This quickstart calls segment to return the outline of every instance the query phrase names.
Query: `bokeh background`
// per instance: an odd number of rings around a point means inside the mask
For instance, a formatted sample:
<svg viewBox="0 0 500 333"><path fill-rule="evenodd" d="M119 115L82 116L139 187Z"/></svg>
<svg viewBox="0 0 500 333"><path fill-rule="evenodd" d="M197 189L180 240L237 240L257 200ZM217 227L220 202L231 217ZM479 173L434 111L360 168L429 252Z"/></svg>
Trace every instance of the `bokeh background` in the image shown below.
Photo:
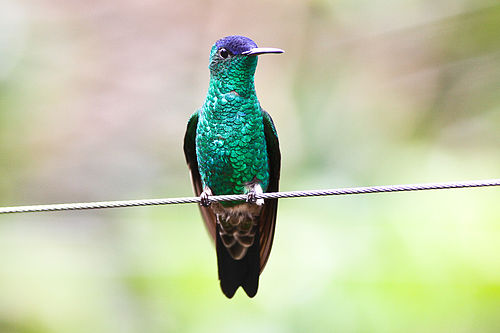
<svg viewBox="0 0 500 333"><path fill-rule="evenodd" d="M286 49L286 54L260 57L255 84L261 103L273 116L280 136L283 161L281 189L290 190L494 178L500 176L500 6L497 1L459 0L433 0L189 1L131 0L119 1L37 0L1 0L0 5L0 206L12 205L188 196L192 194L181 145L188 116L203 103L208 83L208 52L215 39L232 34L248 35L260 45ZM229 301L218 289L215 252L194 205L0 216L0 333L97 332L500 332L500 191L494 188L445 191L281 200L273 250L256 297L250 300L241 290Z"/></svg>

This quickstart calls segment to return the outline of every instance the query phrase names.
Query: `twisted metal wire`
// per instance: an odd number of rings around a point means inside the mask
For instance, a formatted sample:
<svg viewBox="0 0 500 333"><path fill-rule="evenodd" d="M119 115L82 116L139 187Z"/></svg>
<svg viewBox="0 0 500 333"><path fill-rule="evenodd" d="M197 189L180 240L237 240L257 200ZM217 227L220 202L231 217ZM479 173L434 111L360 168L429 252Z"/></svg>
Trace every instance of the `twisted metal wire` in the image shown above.
<svg viewBox="0 0 500 333"><path fill-rule="evenodd" d="M376 186L315 190L279 192L269 192L256 195L256 199L294 198L299 197L307 197L358 194L413 191L466 188L483 187L500 186L500 179L453 182L430 183ZM180 197L178 198L150 199L138 200L109 201L57 204L4 207L0 207L0 214L39 212L57 211L80 210L145 206L194 203L200 203L200 197ZM238 195L229 195L209 196L210 202L233 201L243 201L247 199L247 194L242 194Z"/></svg>

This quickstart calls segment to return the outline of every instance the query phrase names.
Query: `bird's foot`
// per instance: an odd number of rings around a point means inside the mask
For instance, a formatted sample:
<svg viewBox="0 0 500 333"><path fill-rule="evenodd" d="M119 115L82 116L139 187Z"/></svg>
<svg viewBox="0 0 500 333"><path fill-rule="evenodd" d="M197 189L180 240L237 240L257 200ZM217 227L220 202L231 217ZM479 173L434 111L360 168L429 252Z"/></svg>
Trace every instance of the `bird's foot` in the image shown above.
<svg viewBox="0 0 500 333"><path fill-rule="evenodd" d="M253 191L251 191L247 193L247 197L246 202L249 203L256 203L257 199L256 200L256 195L255 191L251 190Z"/></svg>
<svg viewBox="0 0 500 333"><path fill-rule="evenodd" d="M204 207L206 207L210 206L211 202L209 198L209 196L213 196L213 194L210 188L206 187L205 187L203 191L200 195L200 205Z"/></svg>
<svg viewBox="0 0 500 333"><path fill-rule="evenodd" d="M263 193L263 191L260 185L258 184L257 184L253 186L247 194L247 198L246 201L247 203L251 203L259 205L259 206L264 204L264 199L261 198L257 199L257 195Z"/></svg>

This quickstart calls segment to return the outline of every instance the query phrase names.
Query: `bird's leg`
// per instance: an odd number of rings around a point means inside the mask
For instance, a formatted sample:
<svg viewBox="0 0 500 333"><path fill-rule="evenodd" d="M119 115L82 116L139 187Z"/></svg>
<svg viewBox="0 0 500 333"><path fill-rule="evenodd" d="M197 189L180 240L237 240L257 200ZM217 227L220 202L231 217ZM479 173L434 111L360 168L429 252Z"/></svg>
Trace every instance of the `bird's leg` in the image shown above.
<svg viewBox="0 0 500 333"><path fill-rule="evenodd" d="M200 205L204 207L206 207L210 206L211 202L209 199L209 196L213 196L213 194L210 188L206 186L205 186L203 191L200 195Z"/></svg>
<svg viewBox="0 0 500 333"><path fill-rule="evenodd" d="M249 192L247 193L247 197L246 202L251 203L253 203L259 205L259 206L264 204L264 199L261 198L257 199L256 196L263 193L262 187L258 183L251 186Z"/></svg>

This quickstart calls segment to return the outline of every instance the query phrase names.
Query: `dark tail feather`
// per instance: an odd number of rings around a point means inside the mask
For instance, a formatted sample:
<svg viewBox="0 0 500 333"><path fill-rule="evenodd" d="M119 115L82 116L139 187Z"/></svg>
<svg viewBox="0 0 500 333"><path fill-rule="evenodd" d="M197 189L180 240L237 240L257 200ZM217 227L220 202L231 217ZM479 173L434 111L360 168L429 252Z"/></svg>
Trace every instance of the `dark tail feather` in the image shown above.
<svg viewBox="0 0 500 333"><path fill-rule="evenodd" d="M223 244L219 234L219 227L217 224L216 237L216 247L218 263L218 271L221 289L228 298L232 298L239 286L241 286L249 297L253 297L257 293L260 269L260 261L259 250L260 238L258 228L255 237L253 245L248 249L246 254L242 259L238 260L233 259Z"/></svg>

